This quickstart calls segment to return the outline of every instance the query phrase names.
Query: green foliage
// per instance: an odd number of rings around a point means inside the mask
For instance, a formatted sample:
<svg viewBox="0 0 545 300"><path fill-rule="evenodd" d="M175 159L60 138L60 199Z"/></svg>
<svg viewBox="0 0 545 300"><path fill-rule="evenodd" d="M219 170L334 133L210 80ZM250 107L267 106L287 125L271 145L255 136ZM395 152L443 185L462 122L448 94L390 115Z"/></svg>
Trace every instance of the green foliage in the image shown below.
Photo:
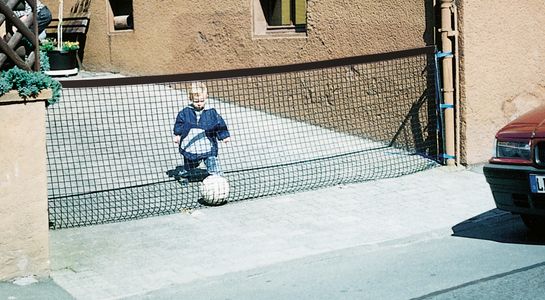
<svg viewBox="0 0 545 300"><path fill-rule="evenodd" d="M50 69L50 66L49 57L48 57L46 52L45 51L41 51L39 52L40 58L40 69L42 72L51 70Z"/></svg>
<svg viewBox="0 0 545 300"><path fill-rule="evenodd" d="M77 42L67 41L63 42L59 49L57 41L54 39L47 39L43 41L42 41L40 45L40 50L46 52L56 50L68 51L77 50L79 49L79 42L75 41Z"/></svg>
<svg viewBox="0 0 545 300"><path fill-rule="evenodd" d="M67 51L78 50L79 48L79 42L75 41L77 42L65 41L67 42L63 42L62 49L63 51Z"/></svg>
<svg viewBox="0 0 545 300"><path fill-rule="evenodd" d="M13 67L11 70L0 72L0 96L11 90L17 90L20 97L26 99L30 97L36 97L43 89L52 89L52 97L48 101L49 105L53 104L60 99L62 87L60 83L44 73L27 71L21 69L17 67Z"/></svg>
<svg viewBox="0 0 545 300"><path fill-rule="evenodd" d="M45 52L52 51L56 49L56 44L55 40L49 39L45 39L47 40L42 41L40 45L40 50Z"/></svg>

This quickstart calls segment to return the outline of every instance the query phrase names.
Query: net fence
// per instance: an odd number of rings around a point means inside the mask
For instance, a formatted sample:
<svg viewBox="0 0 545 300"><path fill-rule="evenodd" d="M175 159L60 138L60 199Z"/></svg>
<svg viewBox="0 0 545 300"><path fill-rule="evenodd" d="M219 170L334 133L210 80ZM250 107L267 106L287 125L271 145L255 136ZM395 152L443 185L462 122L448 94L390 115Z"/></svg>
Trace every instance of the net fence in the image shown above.
<svg viewBox="0 0 545 300"><path fill-rule="evenodd" d="M436 166L441 149L436 98L434 54L430 47L391 53L285 66L176 75L77 80L64 80L62 100L48 108L47 123L48 188L50 228L59 228L90 225L160 215L201 207L204 193L202 180L211 170L204 161L195 160L195 152L205 159L217 141L216 165L228 182L229 192L227 202L409 174ZM173 143L173 130L178 115L184 108L188 108L179 120L182 147L190 162L200 163L197 169L186 170L179 146ZM196 83L206 86L208 96L204 112L189 108ZM225 130L229 135L229 142L225 142ZM226 128L221 128L219 119L223 120ZM203 140L207 146L200 150Z"/></svg>

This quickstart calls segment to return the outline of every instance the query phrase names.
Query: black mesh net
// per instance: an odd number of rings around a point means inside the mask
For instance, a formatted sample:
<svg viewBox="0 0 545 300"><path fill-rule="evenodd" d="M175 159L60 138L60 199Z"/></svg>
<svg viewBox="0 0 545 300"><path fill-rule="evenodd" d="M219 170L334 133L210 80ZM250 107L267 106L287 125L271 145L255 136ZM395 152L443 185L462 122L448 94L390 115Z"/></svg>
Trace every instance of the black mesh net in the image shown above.
<svg viewBox="0 0 545 300"><path fill-rule="evenodd" d="M57 228L97 224L176 212L208 205L342 184L404 175L436 166L440 151L435 82L435 66L432 49L423 48L380 56L367 56L324 62L267 68L163 76L78 80L64 80L62 100L48 108L47 148L50 227ZM200 96L194 91L195 85L206 87L208 96L203 112L192 108L188 105ZM180 121L180 143L187 159L186 165L177 145L173 143L173 128L179 112L186 107ZM230 141L224 144L227 129ZM222 128L218 114L227 126Z"/></svg>

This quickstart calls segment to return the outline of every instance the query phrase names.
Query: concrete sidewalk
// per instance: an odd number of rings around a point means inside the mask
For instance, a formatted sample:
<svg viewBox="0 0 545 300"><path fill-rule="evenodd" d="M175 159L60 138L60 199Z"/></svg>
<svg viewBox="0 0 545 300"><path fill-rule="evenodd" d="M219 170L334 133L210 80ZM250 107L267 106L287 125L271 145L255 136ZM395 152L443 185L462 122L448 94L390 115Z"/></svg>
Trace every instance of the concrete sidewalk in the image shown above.
<svg viewBox="0 0 545 300"><path fill-rule="evenodd" d="M494 202L480 167L466 168L439 167L434 169L397 178L326 188L314 191L231 203L224 206L181 212L177 214L119 223L51 231L51 280L21 287L5 283L0 286L0 299L32 299L30 289L53 293L52 299L72 299L65 291L77 299L117 299L136 296L205 278L242 271L337 250L364 245L371 247L387 242L435 231L450 233L453 226L494 208Z"/></svg>

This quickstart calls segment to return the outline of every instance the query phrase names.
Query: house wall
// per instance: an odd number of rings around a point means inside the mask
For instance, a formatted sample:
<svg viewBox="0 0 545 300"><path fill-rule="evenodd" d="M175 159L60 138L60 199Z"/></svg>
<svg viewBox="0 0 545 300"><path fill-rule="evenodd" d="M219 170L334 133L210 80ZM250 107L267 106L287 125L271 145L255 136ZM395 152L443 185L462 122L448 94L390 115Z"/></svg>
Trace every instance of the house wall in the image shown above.
<svg viewBox="0 0 545 300"><path fill-rule="evenodd" d="M469 164L482 163L491 157L494 135L506 123L532 108L545 103L545 26L545 2L537 0L520 1L515 4L507 0L459 0L459 22L461 31L460 38L462 53L461 85L462 121L462 145L463 161Z"/></svg>
<svg viewBox="0 0 545 300"><path fill-rule="evenodd" d="M112 71L127 74L162 74L276 65L398 50L433 44L433 1L410 1L336 0L308 0L308 35L302 38L253 38L252 19L252 0L200 1L182 1L170 0L158 2L134 1L134 31L109 33L108 1L94 0L91 5L91 23L84 61L85 69L93 71ZM484 162L489 158L495 132L508 121L541 103L545 92L545 72L540 72L545 61L545 27L541 26L545 21L544 2L536 0L525 1L513 6L509 0L458 0L457 4L459 13L461 76L461 162L470 164ZM56 2L44 1L52 10L56 14ZM65 4L65 16L74 1L67 0Z"/></svg>
<svg viewBox="0 0 545 300"><path fill-rule="evenodd" d="M134 27L132 31L110 33L108 17L109 4L107 0L93 0L90 7L91 21L83 64L88 71L113 71L126 74L143 75L219 70L285 64L391 51L425 46L430 43L432 31L426 25L426 14L430 14L430 1L410 0L377 1L373 0L308 0L308 33L307 37L277 38L253 38L252 10L253 0L197 1L193 0L133 1ZM57 10L57 1L44 1L56 16ZM75 1L67 0L64 4L64 15L68 17L68 11Z"/></svg>

